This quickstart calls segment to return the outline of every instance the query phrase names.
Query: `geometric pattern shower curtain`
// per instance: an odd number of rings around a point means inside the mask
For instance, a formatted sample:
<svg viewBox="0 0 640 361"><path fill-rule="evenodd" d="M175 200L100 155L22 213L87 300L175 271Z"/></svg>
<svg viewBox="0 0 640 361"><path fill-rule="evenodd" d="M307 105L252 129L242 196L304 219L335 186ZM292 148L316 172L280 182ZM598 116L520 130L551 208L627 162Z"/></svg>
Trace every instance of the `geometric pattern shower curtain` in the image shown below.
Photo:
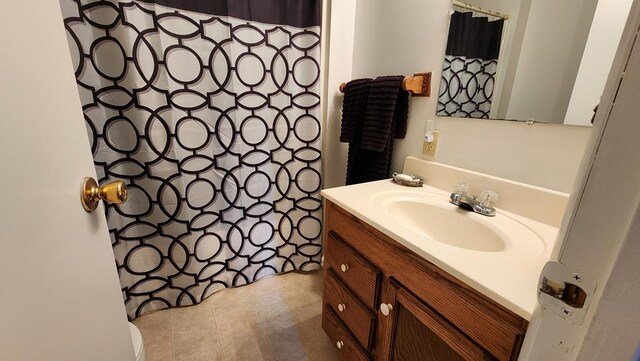
<svg viewBox="0 0 640 361"><path fill-rule="evenodd" d="M320 0L83 1L60 0L99 182L124 179L129 188L129 199L124 205L107 205L107 217L125 304L131 319L152 310L198 303L219 289L250 283L267 275L292 270L311 270L320 268L321 247L320 74Z"/></svg>
<svg viewBox="0 0 640 361"><path fill-rule="evenodd" d="M504 18L492 21L485 16L476 16L471 12L463 12L455 11L451 17L447 46L440 85L437 109L437 115L467 118L489 118L491 109L504 22Z"/></svg>

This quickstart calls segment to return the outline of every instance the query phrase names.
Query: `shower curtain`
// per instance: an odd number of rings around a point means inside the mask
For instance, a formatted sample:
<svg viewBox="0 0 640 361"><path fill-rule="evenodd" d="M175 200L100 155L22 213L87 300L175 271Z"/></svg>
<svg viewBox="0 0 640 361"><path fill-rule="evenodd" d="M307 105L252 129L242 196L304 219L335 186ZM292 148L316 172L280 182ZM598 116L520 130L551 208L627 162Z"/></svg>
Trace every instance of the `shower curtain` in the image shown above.
<svg viewBox="0 0 640 361"><path fill-rule="evenodd" d="M121 205L106 205L107 219L127 312L131 319L152 310L198 303L219 289L249 283L267 275L292 270L312 270L320 268L321 247L320 98L320 0L163 0L115 1L61 0L73 63L99 181L125 180L129 188L129 200Z"/></svg>
<svg viewBox="0 0 640 361"><path fill-rule="evenodd" d="M448 40L441 81L437 109L437 114L443 116L475 118L489 118L494 88L504 22L503 18L492 22L486 17L474 17L472 12L461 12L455 11L451 17Z"/></svg>

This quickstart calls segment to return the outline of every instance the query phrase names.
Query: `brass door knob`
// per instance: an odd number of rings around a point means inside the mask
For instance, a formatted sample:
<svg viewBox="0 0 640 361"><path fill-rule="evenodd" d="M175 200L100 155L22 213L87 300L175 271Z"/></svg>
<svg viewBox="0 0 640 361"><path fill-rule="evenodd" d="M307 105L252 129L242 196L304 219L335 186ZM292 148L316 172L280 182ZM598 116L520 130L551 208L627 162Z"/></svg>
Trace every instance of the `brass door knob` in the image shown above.
<svg viewBox="0 0 640 361"><path fill-rule="evenodd" d="M128 192L126 184L122 181L116 181L108 183L99 187L97 181L91 177L85 177L82 182L80 195L82 207L88 212L94 211L97 207L100 200L106 200L108 203L121 204L127 200Z"/></svg>

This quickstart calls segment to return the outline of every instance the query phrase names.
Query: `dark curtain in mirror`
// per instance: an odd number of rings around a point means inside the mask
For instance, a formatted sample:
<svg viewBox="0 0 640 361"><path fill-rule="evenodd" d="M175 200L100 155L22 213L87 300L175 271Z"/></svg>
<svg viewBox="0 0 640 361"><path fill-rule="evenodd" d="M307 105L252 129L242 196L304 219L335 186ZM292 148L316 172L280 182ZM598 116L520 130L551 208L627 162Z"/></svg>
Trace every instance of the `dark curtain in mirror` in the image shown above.
<svg viewBox="0 0 640 361"><path fill-rule="evenodd" d="M504 23L504 19L492 20L484 16L476 16L471 12L456 12L452 14L442 78L440 86L437 111L437 115L470 118L489 118L497 68Z"/></svg>

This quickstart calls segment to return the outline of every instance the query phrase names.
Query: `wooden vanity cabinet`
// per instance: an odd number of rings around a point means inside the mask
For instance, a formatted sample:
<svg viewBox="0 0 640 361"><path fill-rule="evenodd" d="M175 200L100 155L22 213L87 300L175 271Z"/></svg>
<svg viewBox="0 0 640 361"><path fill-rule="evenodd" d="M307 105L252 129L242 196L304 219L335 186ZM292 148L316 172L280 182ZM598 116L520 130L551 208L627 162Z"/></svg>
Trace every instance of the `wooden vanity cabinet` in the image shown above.
<svg viewBox="0 0 640 361"><path fill-rule="evenodd" d="M382 325L380 338L392 341L384 343L377 350L379 359L384 360L413 361L436 360L459 361L486 360L494 360L496 359L463 334L429 307L392 279L387 299L389 302L386 306L389 311L385 318L381 319Z"/></svg>
<svg viewBox="0 0 640 361"><path fill-rule="evenodd" d="M323 327L331 340L345 360L406 361L434 361L517 360L528 322L417 255L405 247L331 202L325 201L325 226L324 230L325 258L325 281L323 293Z"/></svg>

